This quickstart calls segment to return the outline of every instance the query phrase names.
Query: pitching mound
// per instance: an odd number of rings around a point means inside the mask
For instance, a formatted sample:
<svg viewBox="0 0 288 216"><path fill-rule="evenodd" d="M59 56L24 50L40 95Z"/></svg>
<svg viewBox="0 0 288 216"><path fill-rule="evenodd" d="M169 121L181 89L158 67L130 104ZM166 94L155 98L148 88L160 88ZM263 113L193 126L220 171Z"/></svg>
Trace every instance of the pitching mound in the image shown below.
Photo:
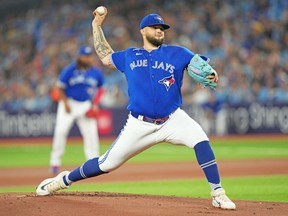
<svg viewBox="0 0 288 216"><path fill-rule="evenodd" d="M14 193L4 194L0 194L0 209L1 215L34 216L32 215L43 216L49 216L53 215L62 216L80 215L91 216L173 216L199 215L197 216L218 215L224 216L229 215L238 216L255 215L264 216L273 215L282 216L287 215L288 203L259 202L253 201L236 201L237 210L222 210L211 206L211 200L207 199L179 197L173 197L145 195L124 194L116 193L84 193L58 193L52 196L42 197L38 197L33 194L18 194Z"/></svg>

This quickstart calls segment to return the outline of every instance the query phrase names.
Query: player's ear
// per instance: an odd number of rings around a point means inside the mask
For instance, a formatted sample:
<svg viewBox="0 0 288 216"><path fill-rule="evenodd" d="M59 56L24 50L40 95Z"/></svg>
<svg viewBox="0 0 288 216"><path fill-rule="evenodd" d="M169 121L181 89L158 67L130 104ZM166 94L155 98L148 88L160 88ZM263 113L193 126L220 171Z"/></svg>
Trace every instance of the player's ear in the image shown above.
<svg viewBox="0 0 288 216"><path fill-rule="evenodd" d="M144 28L142 29L140 29L140 34L143 35L145 34Z"/></svg>

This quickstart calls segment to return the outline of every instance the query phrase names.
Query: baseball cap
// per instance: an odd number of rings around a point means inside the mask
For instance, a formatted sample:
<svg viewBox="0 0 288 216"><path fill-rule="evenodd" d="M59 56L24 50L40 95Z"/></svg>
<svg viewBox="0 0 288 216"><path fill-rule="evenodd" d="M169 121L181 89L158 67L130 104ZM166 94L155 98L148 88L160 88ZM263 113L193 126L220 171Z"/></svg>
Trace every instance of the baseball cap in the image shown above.
<svg viewBox="0 0 288 216"><path fill-rule="evenodd" d="M79 55L91 55L93 52L92 48L89 46L82 46L79 50Z"/></svg>
<svg viewBox="0 0 288 216"><path fill-rule="evenodd" d="M164 29L168 29L171 27L167 24L165 24L164 20L160 15L156 14L149 14L145 16L142 20L140 24L140 29L143 29L144 27L151 26L159 25L163 26Z"/></svg>

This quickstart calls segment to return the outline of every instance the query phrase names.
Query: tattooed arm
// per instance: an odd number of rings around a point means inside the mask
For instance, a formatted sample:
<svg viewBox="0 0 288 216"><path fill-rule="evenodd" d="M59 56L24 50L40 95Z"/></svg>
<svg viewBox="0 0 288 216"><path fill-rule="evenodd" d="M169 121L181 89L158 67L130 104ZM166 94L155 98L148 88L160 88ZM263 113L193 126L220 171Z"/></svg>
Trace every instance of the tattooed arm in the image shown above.
<svg viewBox="0 0 288 216"><path fill-rule="evenodd" d="M115 68L111 61L111 54L114 52L107 41L103 32L101 26L107 14L107 10L105 7L105 12L103 15L99 15L99 14L96 10L93 12L94 18L92 22L93 36L94 47L96 52L96 53L104 65L110 68Z"/></svg>

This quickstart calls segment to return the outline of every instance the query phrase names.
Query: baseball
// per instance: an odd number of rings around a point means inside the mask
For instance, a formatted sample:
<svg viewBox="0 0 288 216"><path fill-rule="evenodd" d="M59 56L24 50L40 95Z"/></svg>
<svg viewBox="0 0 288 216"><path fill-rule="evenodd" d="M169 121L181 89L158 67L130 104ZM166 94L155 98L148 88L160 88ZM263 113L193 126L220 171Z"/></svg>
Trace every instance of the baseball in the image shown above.
<svg viewBox="0 0 288 216"><path fill-rule="evenodd" d="M96 9L99 14L99 15L103 15L105 12L105 8L102 6L98 6L100 7L96 7L98 8Z"/></svg>

